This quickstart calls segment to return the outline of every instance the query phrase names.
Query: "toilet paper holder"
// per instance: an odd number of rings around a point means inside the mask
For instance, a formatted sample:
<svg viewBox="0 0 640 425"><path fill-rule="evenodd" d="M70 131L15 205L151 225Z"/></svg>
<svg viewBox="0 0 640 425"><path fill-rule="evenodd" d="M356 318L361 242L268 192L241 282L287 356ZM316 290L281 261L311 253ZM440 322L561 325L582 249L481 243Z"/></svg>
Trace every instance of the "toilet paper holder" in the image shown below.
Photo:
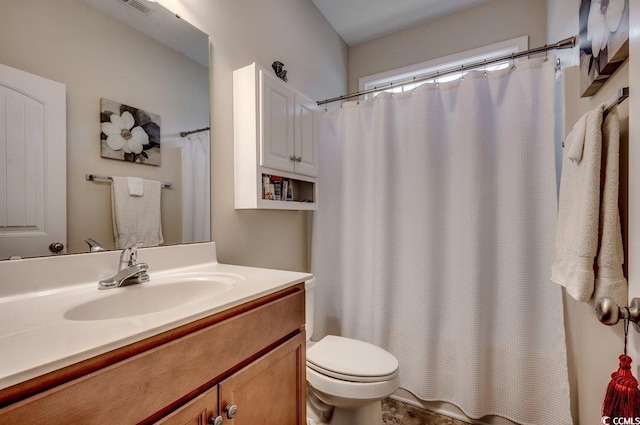
<svg viewBox="0 0 640 425"><path fill-rule="evenodd" d="M627 319L633 324L636 331L640 333L640 298L633 298L628 307L619 307L611 298L603 297L596 301L595 306L596 316L601 323L611 326L617 324L622 319Z"/></svg>

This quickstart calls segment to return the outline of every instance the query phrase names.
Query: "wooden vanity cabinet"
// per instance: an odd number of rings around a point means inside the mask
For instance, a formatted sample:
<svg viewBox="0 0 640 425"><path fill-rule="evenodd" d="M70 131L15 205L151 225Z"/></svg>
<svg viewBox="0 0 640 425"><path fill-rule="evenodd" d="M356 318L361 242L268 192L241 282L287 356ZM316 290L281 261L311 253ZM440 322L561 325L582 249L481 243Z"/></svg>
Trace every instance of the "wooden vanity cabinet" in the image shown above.
<svg viewBox="0 0 640 425"><path fill-rule="evenodd" d="M164 418L156 422L157 425L207 425L211 423L211 419L217 417L219 412L218 403L218 387L213 387L189 402L185 405L179 408Z"/></svg>
<svg viewBox="0 0 640 425"><path fill-rule="evenodd" d="M305 403L305 343L304 333L301 333L222 381L217 385L155 423L159 425L213 425L212 419L221 414L224 422L236 425L304 424L306 420ZM236 407L236 414L230 420L227 411L232 406Z"/></svg>
<svg viewBox="0 0 640 425"><path fill-rule="evenodd" d="M224 424L241 425L302 425L306 422L305 401L306 391L304 313L304 285L300 284L259 299L55 372L0 391L0 425L24 423L35 424L160 424L164 425L213 424L212 419L221 414ZM232 419L228 418L225 407L236 405L237 413Z"/></svg>
<svg viewBox="0 0 640 425"><path fill-rule="evenodd" d="M306 420L305 404L306 390L305 384L306 380L305 341L303 332L243 369L219 383L219 395L221 411L226 423L225 407L237 405L237 414L229 423L236 425L305 424Z"/></svg>

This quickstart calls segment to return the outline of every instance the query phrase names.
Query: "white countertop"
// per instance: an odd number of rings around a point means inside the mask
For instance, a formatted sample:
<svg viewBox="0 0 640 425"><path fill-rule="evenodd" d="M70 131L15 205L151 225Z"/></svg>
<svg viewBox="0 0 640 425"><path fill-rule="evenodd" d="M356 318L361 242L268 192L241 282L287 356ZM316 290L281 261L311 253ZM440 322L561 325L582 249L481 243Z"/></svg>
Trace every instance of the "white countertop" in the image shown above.
<svg viewBox="0 0 640 425"><path fill-rule="evenodd" d="M65 276L54 276L48 268L52 263L51 259L16 260L23 264L4 267L1 263L0 305L0 390L38 376L132 343L308 280L313 276L308 273L293 272L220 264L216 260L214 243L188 245L179 252L181 246L149 249L145 259L144 250L140 250L139 261L149 263L150 281L139 285L105 290L97 290L99 276L84 282L75 282L69 277L70 285L61 284ZM213 276L229 284L229 288L211 297L196 298L183 305L147 314L99 320L70 320L64 315L76 306L123 292L145 290L139 286L162 285L175 279L196 276ZM86 255L67 256L67 275L72 275L74 266L91 269L86 260L101 263L96 256L108 254L104 260L115 269L117 262L112 262L115 253L95 253ZM33 284L32 279L50 281L49 287L40 281ZM185 267L165 267L185 263ZM91 271L83 270L83 276L91 275ZM184 261L175 258L186 254ZM204 250L192 256L196 249ZM54 261L56 267L60 267L59 261Z"/></svg>

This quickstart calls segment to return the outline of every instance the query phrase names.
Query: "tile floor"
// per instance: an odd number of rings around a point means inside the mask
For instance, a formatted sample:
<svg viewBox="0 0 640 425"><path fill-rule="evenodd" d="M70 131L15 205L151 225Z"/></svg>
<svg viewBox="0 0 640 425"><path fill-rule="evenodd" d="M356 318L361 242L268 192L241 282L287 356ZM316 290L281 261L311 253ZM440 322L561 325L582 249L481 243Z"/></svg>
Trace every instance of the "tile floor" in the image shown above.
<svg viewBox="0 0 640 425"><path fill-rule="evenodd" d="M382 401L383 417L383 423L386 425L468 425L468 423L413 406L394 400L388 398Z"/></svg>

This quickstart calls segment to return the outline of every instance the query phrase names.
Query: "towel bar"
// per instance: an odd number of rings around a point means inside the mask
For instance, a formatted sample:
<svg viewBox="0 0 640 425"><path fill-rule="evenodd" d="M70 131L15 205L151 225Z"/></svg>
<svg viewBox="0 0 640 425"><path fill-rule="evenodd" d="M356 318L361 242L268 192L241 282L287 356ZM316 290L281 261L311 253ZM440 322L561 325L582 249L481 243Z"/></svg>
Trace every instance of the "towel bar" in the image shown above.
<svg viewBox="0 0 640 425"><path fill-rule="evenodd" d="M597 300L595 306L596 315L599 321L606 325L612 326L618 323L620 319L627 319L634 324L636 331L640 332L640 298L633 298L628 307L621 308L610 298L603 297Z"/></svg>
<svg viewBox="0 0 640 425"><path fill-rule="evenodd" d="M85 180L90 181L103 180L107 180L111 181L114 179L110 176L103 176L95 174L85 174ZM172 187L172 183L170 182L161 182L162 187L166 188L170 188Z"/></svg>
<svg viewBox="0 0 640 425"><path fill-rule="evenodd" d="M605 109L603 112L603 118L616 106L621 103L629 97L629 86L625 87L621 87L618 91L606 104ZM563 139L562 143L562 147L565 148L565 142Z"/></svg>

